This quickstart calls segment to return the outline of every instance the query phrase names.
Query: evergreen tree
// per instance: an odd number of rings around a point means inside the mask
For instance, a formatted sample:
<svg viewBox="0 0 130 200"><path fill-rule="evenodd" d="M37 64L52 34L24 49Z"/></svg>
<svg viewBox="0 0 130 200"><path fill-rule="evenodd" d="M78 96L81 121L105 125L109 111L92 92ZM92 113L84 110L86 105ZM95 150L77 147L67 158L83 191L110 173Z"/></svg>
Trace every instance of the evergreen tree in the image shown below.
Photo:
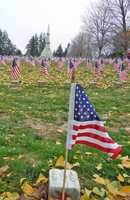
<svg viewBox="0 0 130 200"><path fill-rule="evenodd" d="M56 56L59 57L63 57L63 49L61 45L62 44L60 44L57 49L55 53Z"/></svg>

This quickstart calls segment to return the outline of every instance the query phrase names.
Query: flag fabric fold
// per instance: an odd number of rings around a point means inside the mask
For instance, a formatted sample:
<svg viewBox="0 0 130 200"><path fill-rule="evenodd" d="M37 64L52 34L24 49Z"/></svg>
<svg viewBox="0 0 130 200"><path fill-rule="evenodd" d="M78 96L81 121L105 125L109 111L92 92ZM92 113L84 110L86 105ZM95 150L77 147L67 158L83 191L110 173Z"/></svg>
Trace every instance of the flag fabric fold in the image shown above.
<svg viewBox="0 0 130 200"><path fill-rule="evenodd" d="M31 56L28 61L31 65L35 67L35 63L33 58Z"/></svg>
<svg viewBox="0 0 130 200"><path fill-rule="evenodd" d="M18 77L21 73L21 71L20 71L18 66L14 58L12 66L11 78L14 79Z"/></svg>
<svg viewBox="0 0 130 200"><path fill-rule="evenodd" d="M69 106L68 125L67 136L66 147L67 149L71 149L73 148L75 144L83 144L96 148L100 150L108 153L114 159L121 153L122 149L119 145L112 140L108 134L102 122L93 106L85 92L81 86L75 83L71 83L70 101Z"/></svg>
<svg viewBox="0 0 130 200"><path fill-rule="evenodd" d="M104 59L101 59L99 68L100 68L101 71L103 71L105 67L103 60Z"/></svg>
<svg viewBox="0 0 130 200"><path fill-rule="evenodd" d="M42 61L41 72L45 74L50 80L51 78L46 68L43 60Z"/></svg>
<svg viewBox="0 0 130 200"><path fill-rule="evenodd" d="M96 76L101 80L99 81L103 81L103 78L100 73L100 70L99 70L97 62L95 60L95 65L94 74L96 74Z"/></svg>
<svg viewBox="0 0 130 200"><path fill-rule="evenodd" d="M1 56L1 63L6 66L6 64L3 58L3 56Z"/></svg>
<svg viewBox="0 0 130 200"><path fill-rule="evenodd" d="M127 74L126 76L126 71L123 64L121 64L118 71L117 75L120 77L120 81L122 82L128 79Z"/></svg>

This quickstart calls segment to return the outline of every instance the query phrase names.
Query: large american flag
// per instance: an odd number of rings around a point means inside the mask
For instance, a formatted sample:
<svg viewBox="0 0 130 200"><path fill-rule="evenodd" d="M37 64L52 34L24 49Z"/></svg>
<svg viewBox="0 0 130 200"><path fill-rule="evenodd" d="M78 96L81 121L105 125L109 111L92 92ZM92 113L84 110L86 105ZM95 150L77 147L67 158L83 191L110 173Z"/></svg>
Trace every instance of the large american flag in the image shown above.
<svg viewBox="0 0 130 200"><path fill-rule="evenodd" d="M69 149L73 148L75 144L84 144L89 146L94 147L102 151L109 153L110 157L111 155L114 160L122 150L122 148L110 138L102 122L93 106L85 92L81 86L75 83L72 83L71 86L70 101L69 105L68 126L66 148Z"/></svg>
<svg viewBox="0 0 130 200"><path fill-rule="evenodd" d="M117 75L120 77L120 81L122 82L128 79L127 74L126 76L126 71L123 64L121 64L118 71Z"/></svg>
<svg viewBox="0 0 130 200"><path fill-rule="evenodd" d="M70 59L68 65L68 67L67 72L70 79L72 79L72 75L74 66L72 62L72 59ZM75 78L78 76L75 72Z"/></svg>
<svg viewBox="0 0 130 200"><path fill-rule="evenodd" d="M50 79L51 78L46 68L43 60L42 61L41 71L43 74L44 72L46 76Z"/></svg>
<svg viewBox="0 0 130 200"><path fill-rule="evenodd" d="M100 70L99 70L97 62L95 60L95 65L94 74L96 74L96 76L101 80L99 81L103 81L103 78L100 73Z"/></svg>
<svg viewBox="0 0 130 200"><path fill-rule="evenodd" d="M12 66L11 78L14 79L18 77L20 75L21 71L20 71L18 66L14 58Z"/></svg>

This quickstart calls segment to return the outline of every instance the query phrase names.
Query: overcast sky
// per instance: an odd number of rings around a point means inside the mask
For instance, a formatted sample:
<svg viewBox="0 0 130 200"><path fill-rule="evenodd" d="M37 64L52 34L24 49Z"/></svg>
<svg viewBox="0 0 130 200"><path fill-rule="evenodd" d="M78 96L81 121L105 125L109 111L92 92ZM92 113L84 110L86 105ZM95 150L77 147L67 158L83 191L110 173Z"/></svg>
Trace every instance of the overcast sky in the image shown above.
<svg viewBox="0 0 130 200"><path fill-rule="evenodd" d="M66 1L60 0L5 0L0 0L0 28L2 31L6 30L10 39L14 45L24 53L26 51L25 47L29 41L29 40L36 32L39 36L41 32L47 34L48 24L50 25L50 40L51 44L50 45L52 52L57 49L60 43L64 51L65 47L66 48L68 43L70 43L73 38L79 33L82 23L81 17L85 11L87 6L89 6L90 1L98 1L96 0L64 0Z"/></svg>

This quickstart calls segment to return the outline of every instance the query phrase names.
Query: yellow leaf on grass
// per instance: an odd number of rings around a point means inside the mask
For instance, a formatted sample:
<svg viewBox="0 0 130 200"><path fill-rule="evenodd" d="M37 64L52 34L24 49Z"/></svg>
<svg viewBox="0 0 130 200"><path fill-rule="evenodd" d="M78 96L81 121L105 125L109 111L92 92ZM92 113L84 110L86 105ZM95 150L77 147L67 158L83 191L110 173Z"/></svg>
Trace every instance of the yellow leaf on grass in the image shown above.
<svg viewBox="0 0 130 200"><path fill-rule="evenodd" d="M124 179L125 178L130 177L129 175L125 174L123 174Z"/></svg>
<svg viewBox="0 0 130 200"><path fill-rule="evenodd" d="M80 200L90 200L90 198L86 195L88 194L83 194L85 195L81 196Z"/></svg>
<svg viewBox="0 0 130 200"><path fill-rule="evenodd" d="M77 150L76 154L80 154L82 152L78 151Z"/></svg>
<svg viewBox="0 0 130 200"><path fill-rule="evenodd" d="M41 174L43 173L40 173L39 177L36 183L37 183L37 184L41 181L45 183L48 181L48 177L47 179L46 177Z"/></svg>
<svg viewBox="0 0 130 200"><path fill-rule="evenodd" d="M117 178L119 181L124 182L124 177L123 179L122 175L119 174L119 176Z"/></svg>
<svg viewBox="0 0 130 200"><path fill-rule="evenodd" d="M5 176L9 177L10 177L10 176L13 172L10 173Z"/></svg>
<svg viewBox="0 0 130 200"><path fill-rule="evenodd" d="M130 168L130 162L125 160L123 160L122 163L124 167L129 168Z"/></svg>
<svg viewBox="0 0 130 200"><path fill-rule="evenodd" d="M91 155L93 153L89 152L84 153L87 155Z"/></svg>
<svg viewBox="0 0 130 200"><path fill-rule="evenodd" d="M22 184L23 180L27 179L25 178L21 178L20 181L20 186Z"/></svg>
<svg viewBox="0 0 130 200"><path fill-rule="evenodd" d="M60 156L57 161L55 165L55 167L64 167L63 156Z"/></svg>
<svg viewBox="0 0 130 200"><path fill-rule="evenodd" d="M78 159L80 158L77 158L75 155L74 158L75 160L79 160Z"/></svg>
<svg viewBox="0 0 130 200"><path fill-rule="evenodd" d="M117 167L121 169L125 169L124 168L122 164L118 164Z"/></svg>
<svg viewBox="0 0 130 200"><path fill-rule="evenodd" d="M4 162L5 161L8 161L11 157L3 157Z"/></svg>
<svg viewBox="0 0 130 200"><path fill-rule="evenodd" d="M25 156L20 154L18 157L18 159L20 159L24 157Z"/></svg>
<svg viewBox="0 0 130 200"><path fill-rule="evenodd" d="M35 189L36 188L34 188L26 182L21 186L21 188L26 195L31 195L32 193Z"/></svg>
<svg viewBox="0 0 130 200"><path fill-rule="evenodd" d="M92 191L85 188L85 194L87 194L88 198L89 196L92 192Z"/></svg>
<svg viewBox="0 0 130 200"><path fill-rule="evenodd" d="M57 129L57 131L61 133L62 131L63 130Z"/></svg>
<svg viewBox="0 0 130 200"><path fill-rule="evenodd" d="M98 170L102 169L102 163L101 163L96 167Z"/></svg>
<svg viewBox="0 0 130 200"><path fill-rule="evenodd" d="M98 195L98 196L103 197L105 194L105 189L103 188L101 188L101 193L97 187L94 187L92 191L94 191L92 192Z"/></svg>
<svg viewBox="0 0 130 200"><path fill-rule="evenodd" d="M80 166L79 162L75 162L77 163L72 164L72 168L75 167L79 167Z"/></svg>
<svg viewBox="0 0 130 200"><path fill-rule="evenodd" d="M129 160L128 154L127 156L121 157L120 156L120 160Z"/></svg>
<svg viewBox="0 0 130 200"><path fill-rule="evenodd" d="M96 177L96 179L91 179L98 183L105 185L105 183L104 179L100 177Z"/></svg>
<svg viewBox="0 0 130 200"><path fill-rule="evenodd" d="M57 141L56 140L56 145L61 145L61 143Z"/></svg>

